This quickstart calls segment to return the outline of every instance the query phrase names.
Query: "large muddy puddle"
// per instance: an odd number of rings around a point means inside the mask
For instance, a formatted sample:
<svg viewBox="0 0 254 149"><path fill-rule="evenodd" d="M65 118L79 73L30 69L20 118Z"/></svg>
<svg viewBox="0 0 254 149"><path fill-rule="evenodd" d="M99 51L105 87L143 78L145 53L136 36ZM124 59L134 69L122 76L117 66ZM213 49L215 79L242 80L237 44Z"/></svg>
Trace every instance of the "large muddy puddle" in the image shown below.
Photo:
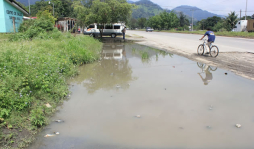
<svg viewBox="0 0 254 149"><path fill-rule="evenodd" d="M102 53L102 58L100 62L90 64L80 67L80 75L71 81L70 89L72 93L70 99L66 101L52 119L63 119L63 123L52 122L48 127L37 136L37 140L32 144L30 148L48 149L68 149L72 148L83 149L243 149L254 148L254 82L243 78L221 69L192 61L182 57L147 47L135 44L105 44ZM45 137L43 136L54 132L60 132L60 134L53 137ZM241 128L237 128L235 124L241 124Z"/></svg>

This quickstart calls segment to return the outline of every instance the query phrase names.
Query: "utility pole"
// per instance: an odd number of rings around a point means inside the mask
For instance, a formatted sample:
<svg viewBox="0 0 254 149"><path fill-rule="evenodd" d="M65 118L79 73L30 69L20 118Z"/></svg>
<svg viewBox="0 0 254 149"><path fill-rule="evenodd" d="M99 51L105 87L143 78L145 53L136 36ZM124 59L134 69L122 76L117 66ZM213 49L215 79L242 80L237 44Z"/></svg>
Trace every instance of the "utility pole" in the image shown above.
<svg viewBox="0 0 254 149"><path fill-rule="evenodd" d="M192 12L192 32L193 30L193 12L196 10L191 10Z"/></svg>
<svg viewBox="0 0 254 149"><path fill-rule="evenodd" d="M30 0L28 0L29 6L29 16L31 14L30 11Z"/></svg>
<svg viewBox="0 0 254 149"><path fill-rule="evenodd" d="M246 1L246 8L245 15L245 19L246 21L247 13L247 0Z"/></svg>
<svg viewBox="0 0 254 149"><path fill-rule="evenodd" d="M240 10L240 21L241 19L241 8Z"/></svg>

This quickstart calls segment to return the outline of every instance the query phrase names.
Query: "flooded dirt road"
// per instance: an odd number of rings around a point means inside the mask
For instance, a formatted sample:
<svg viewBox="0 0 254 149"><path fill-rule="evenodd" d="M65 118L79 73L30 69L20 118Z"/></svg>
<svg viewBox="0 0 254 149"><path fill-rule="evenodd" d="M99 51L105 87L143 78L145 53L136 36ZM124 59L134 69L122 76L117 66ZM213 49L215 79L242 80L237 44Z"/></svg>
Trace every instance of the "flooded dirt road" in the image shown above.
<svg viewBox="0 0 254 149"><path fill-rule="evenodd" d="M241 149L249 149L254 148L254 94L253 89L254 85L254 81L248 80L221 69L192 61L182 57L136 44L117 45L111 44L105 44L102 53L102 61L80 67L80 75L71 81L70 89L72 93L70 99L63 104L59 111L55 115L51 120L61 119L65 121L61 123L53 122L43 131L37 136L37 140L32 144L30 148L47 149L68 149L72 148L83 149ZM51 134L55 132L61 133L52 137L43 137L47 134ZM235 124L241 124L241 128L237 128Z"/></svg>

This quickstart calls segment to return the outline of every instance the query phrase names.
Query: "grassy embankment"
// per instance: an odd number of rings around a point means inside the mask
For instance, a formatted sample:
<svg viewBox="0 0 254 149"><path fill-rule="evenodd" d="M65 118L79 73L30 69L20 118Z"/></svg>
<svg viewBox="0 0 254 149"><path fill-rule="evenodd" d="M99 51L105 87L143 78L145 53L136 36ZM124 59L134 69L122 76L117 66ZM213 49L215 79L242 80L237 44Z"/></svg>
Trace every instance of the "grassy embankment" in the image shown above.
<svg viewBox="0 0 254 149"><path fill-rule="evenodd" d="M22 40L12 42L4 39L11 38L9 34L0 34L0 62L0 148L16 147L20 148L24 147L33 140L33 135L37 133L40 128L49 123L48 117L56 111L56 106L64 100L69 95L68 86L65 79L77 75L78 71L77 70L78 66L95 61L99 58L99 53L101 49L102 45L99 41L89 37L83 36L77 36L75 37L70 34L63 34L56 31L50 34L42 34L32 40ZM46 107L47 103L53 107Z"/></svg>
<svg viewBox="0 0 254 149"><path fill-rule="evenodd" d="M254 39L254 32L249 32L251 33L245 32L230 32L224 31L222 32L215 32L215 35L218 36L236 37L249 38L250 38ZM154 32L162 32L177 33L192 34L198 34L202 35L207 31L184 31L168 30L154 30ZM145 29L141 29L140 31L145 31Z"/></svg>

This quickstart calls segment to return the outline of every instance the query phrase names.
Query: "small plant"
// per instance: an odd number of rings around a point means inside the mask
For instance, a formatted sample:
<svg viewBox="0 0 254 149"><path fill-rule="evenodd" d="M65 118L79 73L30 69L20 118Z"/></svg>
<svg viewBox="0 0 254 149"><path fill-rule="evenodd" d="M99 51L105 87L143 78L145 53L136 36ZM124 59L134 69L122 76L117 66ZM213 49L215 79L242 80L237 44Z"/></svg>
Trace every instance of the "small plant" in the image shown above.
<svg viewBox="0 0 254 149"><path fill-rule="evenodd" d="M142 59L149 59L149 55L148 52L142 52Z"/></svg>
<svg viewBox="0 0 254 149"><path fill-rule="evenodd" d="M46 120L45 115L42 108L39 108L32 110L30 116L31 123L35 126L40 127L46 124Z"/></svg>

